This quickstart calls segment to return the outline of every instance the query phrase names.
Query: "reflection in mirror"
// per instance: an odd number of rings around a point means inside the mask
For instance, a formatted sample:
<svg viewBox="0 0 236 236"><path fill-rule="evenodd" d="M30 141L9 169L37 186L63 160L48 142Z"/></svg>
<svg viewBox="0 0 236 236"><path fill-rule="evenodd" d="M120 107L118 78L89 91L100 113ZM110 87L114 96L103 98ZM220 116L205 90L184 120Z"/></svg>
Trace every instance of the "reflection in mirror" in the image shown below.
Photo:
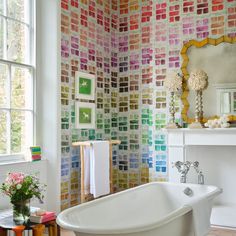
<svg viewBox="0 0 236 236"><path fill-rule="evenodd" d="M217 114L232 114L235 110L236 99L234 99L232 91L232 84L236 82L236 44L232 44L223 42L216 46L208 44L201 48L193 46L188 48L187 53L189 60L187 70L189 74L196 69L201 69L205 71L208 75L209 84L207 90L204 91L203 96L203 105L204 117L211 117ZM194 117L195 107L195 96L194 91L189 91L188 101L190 106L188 112L188 117ZM217 87L221 87L221 91L220 95L217 95ZM217 103L218 96L220 96L218 104ZM231 91L227 91L227 89L231 89ZM220 85L224 85L223 87Z"/></svg>
<svg viewBox="0 0 236 236"><path fill-rule="evenodd" d="M236 115L236 83L227 83L225 84L220 84L216 85L217 95L217 109L218 107L217 113L218 115L231 114Z"/></svg>
<svg viewBox="0 0 236 236"><path fill-rule="evenodd" d="M231 102L230 99L230 92L222 92L220 96L220 113L223 114L229 114L231 110L230 107Z"/></svg>

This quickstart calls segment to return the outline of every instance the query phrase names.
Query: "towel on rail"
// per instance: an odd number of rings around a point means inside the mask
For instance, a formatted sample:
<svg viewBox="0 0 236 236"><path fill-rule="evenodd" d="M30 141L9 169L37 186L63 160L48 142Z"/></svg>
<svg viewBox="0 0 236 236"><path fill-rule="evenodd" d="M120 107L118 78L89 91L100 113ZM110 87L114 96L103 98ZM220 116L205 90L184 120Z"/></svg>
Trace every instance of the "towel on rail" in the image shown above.
<svg viewBox="0 0 236 236"><path fill-rule="evenodd" d="M86 195L90 193L90 148L89 146L85 146L84 149L84 192Z"/></svg>
<svg viewBox="0 0 236 236"><path fill-rule="evenodd" d="M84 158L85 158L84 162L85 166L84 165L85 171L84 169L85 176L84 174L85 195L89 192L94 195L94 199L100 196L105 195L110 193L110 178L109 164L110 166L109 159L109 142L107 141L91 141L92 146L88 147L85 147L84 152Z"/></svg>

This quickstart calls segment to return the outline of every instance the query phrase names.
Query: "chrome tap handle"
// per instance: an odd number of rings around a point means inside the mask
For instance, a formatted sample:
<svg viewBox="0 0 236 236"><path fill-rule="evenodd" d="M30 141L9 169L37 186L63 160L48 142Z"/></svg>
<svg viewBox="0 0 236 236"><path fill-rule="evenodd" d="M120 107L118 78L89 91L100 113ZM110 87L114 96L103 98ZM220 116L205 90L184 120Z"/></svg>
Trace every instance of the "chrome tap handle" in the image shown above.
<svg viewBox="0 0 236 236"><path fill-rule="evenodd" d="M197 161L196 161L192 163L192 166L196 168L200 167L199 166L199 162Z"/></svg>
<svg viewBox="0 0 236 236"><path fill-rule="evenodd" d="M190 168L192 163L188 161L187 161L183 163L185 164L184 165L189 169Z"/></svg>
<svg viewBox="0 0 236 236"><path fill-rule="evenodd" d="M174 168L175 166L180 173L183 165L183 162L179 161L176 162L171 164L173 164L172 168L173 166Z"/></svg>
<svg viewBox="0 0 236 236"><path fill-rule="evenodd" d="M196 172L199 173L200 172L199 167L199 163L200 162L197 161L193 162L191 166L193 166Z"/></svg>

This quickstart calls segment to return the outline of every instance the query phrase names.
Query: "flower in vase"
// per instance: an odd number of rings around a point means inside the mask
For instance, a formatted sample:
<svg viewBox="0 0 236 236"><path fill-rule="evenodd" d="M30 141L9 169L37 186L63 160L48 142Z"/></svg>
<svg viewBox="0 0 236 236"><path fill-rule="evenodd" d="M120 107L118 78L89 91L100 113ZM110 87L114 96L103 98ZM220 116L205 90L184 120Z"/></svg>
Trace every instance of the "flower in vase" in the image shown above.
<svg viewBox="0 0 236 236"><path fill-rule="evenodd" d="M45 188L45 185L40 184L39 180L36 176L32 175L28 175L21 173L16 173L8 173L7 177L5 181L1 186L0 184L0 191L4 194L10 197L11 203L16 203L16 202L28 200L32 198L38 198L41 203L44 196L43 197L43 192Z"/></svg>
<svg viewBox="0 0 236 236"><path fill-rule="evenodd" d="M164 83L164 87L170 92L177 92L181 90L182 88L182 78L180 74L178 73L172 73L174 72L170 73L170 74L166 76Z"/></svg>
<svg viewBox="0 0 236 236"><path fill-rule="evenodd" d="M8 173L7 177L5 181L1 186L0 184L0 190L1 192L9 197L11 202L13 206L13 218L14 222L18 225L27 224L29 220L30 212L30 200L33 198L37 198L41 203L43 198L43 193L45 186L40 183L38 178L36 176L32 175L28 175L21 173L16 173L18 172L14 173Z"/></svg>
<svg viewBox="0 0 236 236"><path fill-rule="evenodd" d="M202 70L198 69L199 70L194 70L196 71L191 72L190 76L188 80L188 84L190 88L191 89L195 91L201 91L207 88L208 84L208 77L207 73Z"/></svg>

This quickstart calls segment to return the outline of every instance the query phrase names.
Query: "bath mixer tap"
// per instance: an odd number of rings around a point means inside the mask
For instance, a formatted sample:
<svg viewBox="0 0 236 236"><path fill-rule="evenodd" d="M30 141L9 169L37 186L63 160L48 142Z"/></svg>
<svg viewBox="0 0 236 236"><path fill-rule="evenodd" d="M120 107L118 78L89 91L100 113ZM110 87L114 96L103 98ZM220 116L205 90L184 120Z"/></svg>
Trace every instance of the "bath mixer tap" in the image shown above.
<svg viewBox="0 0 236 236"><path fill-rule="evenodd" d="M199 170L199 163L198 161L192 162L187 161L185 162L178 161L174 163L173 167L176 167L178 171L180 174L180 182L182 183L186 183L188 171L189 171L190 167L193 167L197 173L198 175L198 184L204 184L204 176L202 172L202 171Z"/></svg>

